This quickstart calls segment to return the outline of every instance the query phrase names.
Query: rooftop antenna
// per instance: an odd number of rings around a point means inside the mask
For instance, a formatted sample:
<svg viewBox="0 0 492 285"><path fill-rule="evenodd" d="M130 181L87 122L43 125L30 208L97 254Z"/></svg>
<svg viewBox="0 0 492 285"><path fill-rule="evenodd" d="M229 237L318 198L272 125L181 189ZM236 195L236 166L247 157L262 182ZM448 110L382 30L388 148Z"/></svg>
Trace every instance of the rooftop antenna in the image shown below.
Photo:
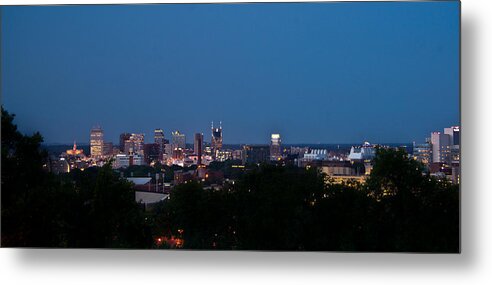
<svg viewBox="0 0 492 285"><path fill-rule="evenodd" d="M219 127L221 128L219 129L222 129L222 125L221 127L222 122L220 120L219 124L220 123Z"/></svg>
<svg viewBox="0 0 492 285"><path fill-rule="evenodd" d="M211 128L213 129L214 128L213 124L213 120L211 123Z"/></svg>

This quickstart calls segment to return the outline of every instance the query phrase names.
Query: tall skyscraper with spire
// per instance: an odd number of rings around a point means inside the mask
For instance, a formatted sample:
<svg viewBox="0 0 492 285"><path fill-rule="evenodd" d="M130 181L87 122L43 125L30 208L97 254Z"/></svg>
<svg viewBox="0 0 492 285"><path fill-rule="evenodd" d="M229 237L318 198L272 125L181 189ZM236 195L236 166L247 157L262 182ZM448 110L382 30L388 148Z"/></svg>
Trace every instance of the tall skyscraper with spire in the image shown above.
<svg viewBox="0 0 492 285"><path fill-rule="evenodd" d="M223 143L223 140L222 125L220 121L219 126L218 128L214 128L214 125L212 121L211 130L211 143L212 153L215 158L217 153L222 147Z"/></svg>

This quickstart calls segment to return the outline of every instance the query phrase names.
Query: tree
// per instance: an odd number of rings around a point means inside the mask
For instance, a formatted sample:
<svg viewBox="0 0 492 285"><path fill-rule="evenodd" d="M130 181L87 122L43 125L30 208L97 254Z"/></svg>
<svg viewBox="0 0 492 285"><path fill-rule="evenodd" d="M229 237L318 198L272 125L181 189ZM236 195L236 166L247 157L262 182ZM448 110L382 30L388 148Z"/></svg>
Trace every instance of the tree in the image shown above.
<svg viewBox="0 0 492 285"><path fill-rule="evenodd" d="M374 166L366 185L368 193L377 201L375 212L376 235L379 242L377 250L384 251L439 252L459 252L459 196L458 187L447 182L439 182L423 172L423 166L418 162L409 158L404 150L385 149L381 148L377 150Z"/></svg>
<svg viewBox="0 0 492 285"><path fill-rule="evenodd" d="M152 246L150 230L145 223L142 209L137 205L131 185L113 172L109 164L101 168L89 168L82 172L78 170L59 176L47 172L43 166L46 162L46 153L39 148L43 138L38 132L31 136L22 135L13 123L14 117L2 108L2 198L1 202L2 228L2 246L31 247L110 247L143 248Z"/></svg>

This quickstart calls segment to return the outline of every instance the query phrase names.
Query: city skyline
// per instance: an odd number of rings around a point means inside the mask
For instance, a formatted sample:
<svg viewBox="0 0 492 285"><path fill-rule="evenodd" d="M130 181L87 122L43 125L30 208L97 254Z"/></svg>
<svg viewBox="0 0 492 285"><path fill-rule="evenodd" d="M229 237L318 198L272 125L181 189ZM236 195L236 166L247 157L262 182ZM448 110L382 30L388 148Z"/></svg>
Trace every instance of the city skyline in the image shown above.
<svg viewBox="0 0 492 285"><path fill-rule="evenodd" d="M131 132L144 133L150 142L154 128L163 128L168 139L172 131L179 130L191 138L194 133L203 131L205 142L210 140L208 129L211 120L224 123L224 144L267 143L271 133L281 133L285 143L315 143L402 142L423 141L431 132L444 126L459 125L459 2L436 2L431 3L334 3L214 5L169 5L2 7L2 105L14 113L23 133L42 132L46 143L89 142L88 130L95 125L102 125L108 141L117 142L120 133Z"/></svg>

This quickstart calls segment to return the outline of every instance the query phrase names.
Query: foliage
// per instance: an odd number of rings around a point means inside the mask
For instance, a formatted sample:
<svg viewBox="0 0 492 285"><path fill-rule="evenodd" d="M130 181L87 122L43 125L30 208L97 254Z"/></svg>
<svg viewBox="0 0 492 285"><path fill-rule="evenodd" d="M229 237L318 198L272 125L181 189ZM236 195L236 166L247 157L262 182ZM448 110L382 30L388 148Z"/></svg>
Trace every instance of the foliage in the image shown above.
<svg viewBox="0 0 492 285"><path fill-rule="evenodd" d="M438 181L423 172L422 164L408 158L405 150L378 149L370 176L365 183L350 182L338 185L314 168L306 169L292 166L256 165L243 169L233 168L235 161L215 162L210 165L210 170L223 172L226 178L233 178L236 183L226 185L220 190L209 190L197 182L185 183L173 188L169 199L156 205L151 212L145 212L136 203L131 185L116 174L109 165L88 168L84 171L76 170L57 176L45 171L46 153L40 150L41 137L39 133L28 136L20 134L13 122L14 116L2 109L2 240L2 246L29 247L106 247L129 248L170 248L171 244L154 242L156 237L166 240L183 240L183 248L196 249L299 250L438 252L459 252L459 190L457 185ZM135 167L125 170L139 177L164 171L167 181L171 180L174 172L182 167L159 165L155 167Z"/></svg>
<svg viewBox="0 0 492 285"><path fill-rule="evenodd" d="M117 247L134 248L150 246L150 232L145 223L142 211L135 202L134 193L130 184L119 179L108 164L101 168L89 168L84 171L76 170L68 174L57 176L47 172L42 168L46 161L46 153L40 150L41 135L37 133L31 136L21 135L13 123L14 116L2 109L2 211L2 246L11 247Z"/></svg>
<svg viewBox="0 0 492 285"><path fill-rule="evenodd" d="M319 250L354 251L459 252L459 198L457 186L437 181L422 173L421 165L409 159L403 150L379 149L375 164L367 183L347 183L343 184L325 183L326 178L314 169L265 165L250 170L233 186L217 191L206 190L198 183L184 184L175 188L169 201L165 202L166 211L156 214L165 217L171 235L179 235L178 230L182 230L185 248L209 249L213 248L267 250Z"/></svg>

